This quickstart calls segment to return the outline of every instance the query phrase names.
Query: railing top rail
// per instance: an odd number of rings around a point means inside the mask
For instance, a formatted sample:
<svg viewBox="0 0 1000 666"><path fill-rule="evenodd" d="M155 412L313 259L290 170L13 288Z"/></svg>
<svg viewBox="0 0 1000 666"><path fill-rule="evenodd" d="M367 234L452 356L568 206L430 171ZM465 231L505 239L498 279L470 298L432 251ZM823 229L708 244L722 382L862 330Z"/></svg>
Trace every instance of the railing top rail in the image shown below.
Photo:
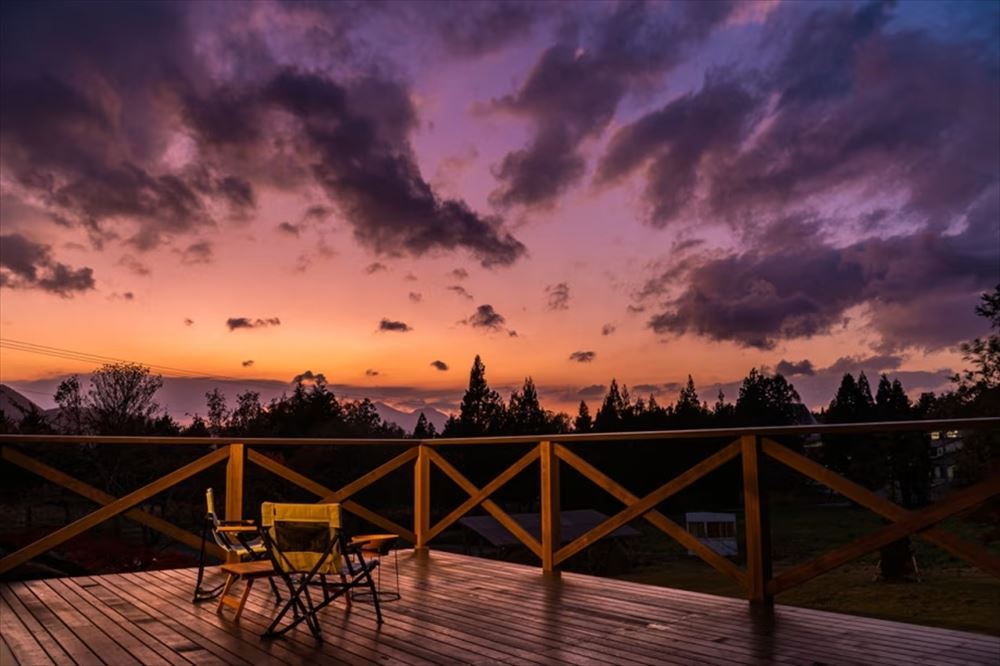
<svg viewBox="0 0 1000 666"><path fill-rule="evenodd" d="M302 438L191 437L31 435L9 434L0 435L0 444L37 443L57 444L164 445L226 445L239 442L249 446L411 446L422 444L433 446L468 445L532 444L542 440L563 443L622 441L733 438L748 434L774 437L819 434L854 434L896 432L1000 429L1000 418L992 417L977 418L855 423L845 424L816 424L785 426L749 426L707 429L668 430L603 433L556 434L492 437L417 439Z"/></svg>

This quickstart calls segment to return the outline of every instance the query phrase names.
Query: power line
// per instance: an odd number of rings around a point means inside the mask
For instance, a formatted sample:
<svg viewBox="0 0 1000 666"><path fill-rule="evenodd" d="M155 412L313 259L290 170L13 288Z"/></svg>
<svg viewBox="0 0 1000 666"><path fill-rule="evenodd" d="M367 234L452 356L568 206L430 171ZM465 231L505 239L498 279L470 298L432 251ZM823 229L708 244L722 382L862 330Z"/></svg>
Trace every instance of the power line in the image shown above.
<svg viewBox="0 0 1000 666"><path fill-rule="evenodd" d="M273 390L277 388L272 384L266 384L258 380L252 380L231 376L206 374L202 372L106 356L73 350L5 338L0 338L0 348L64 359L96 364L117 363L131 363L166 372L177 373L193 378L234 382L249 386ZM365 397L341 393L339 397L355 400L361 400Z"/></svg>

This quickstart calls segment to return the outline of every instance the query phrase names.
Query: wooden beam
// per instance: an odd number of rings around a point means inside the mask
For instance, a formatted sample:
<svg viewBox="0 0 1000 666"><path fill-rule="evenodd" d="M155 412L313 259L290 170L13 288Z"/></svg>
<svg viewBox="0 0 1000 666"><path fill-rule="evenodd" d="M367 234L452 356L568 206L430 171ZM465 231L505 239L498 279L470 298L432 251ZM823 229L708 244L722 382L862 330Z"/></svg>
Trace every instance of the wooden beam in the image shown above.
<svg viewBox="0 0 1000 666"><path fill-rule="evenodd" d="M763 484L760 463L761 442L758 435L743 435L740 440L744 491L744 517L746 546L747 596L753 606L767 608L773 606L773 597L767 589L772 573L770 533L766 489Z"/></svg>
<svg viewBox="0 0 1000 666"><path fill-rule="evenodd" d="M734 442L708 457L646 496L590 530L562 548L555 555L555 563L558 564L627 523L644 514L672 495L677 493L720 466L735 458L740 453L739 442Z"/></svg>
<svg viewBox="0 0 1000 666"><path fill-rule="evenodd" d="M496 520L527 547L537 556L541 559L541 544L525 529L515 521L492 500L486 499L481 504ZM435 450L429 448L428 453L430 459L451 479L471 496L478 493L479 489Z"/></svg>
<svg viewBox="0 0 1000 666"><path fill-rule="evenodd" d="M335 491L299 473L267 456L259 453L251 449L248 453L248 460L253 463L298 486L320 497L319 502L340 503L343 509L390 532L397 534L402 538L412 543L417 539L412 531L364 507L356 502L346 499L345 489L353 485L355 491L359 489L354 482L343 489ZM375 480L370 478L369 483Z"/></svg>
<svg viewBox="0 0 1000 666"><path fill-rule="evenodd" d="M914 512L904 519L879 529L850 543L827 552L807 562L794 566L772 579L769 590L772 594L778 594L908 535L919 532L956 514L971 508L1000 493L1000 474L995 474L988 479L973 486L957 491L944 501Z"/></svg>
<svg viewBox="0 0 1000 666"><path fill-rule="evenodd" d="M16 567L115 516L124 513L136 505L223 460L230 454L228 448L224 447L205 455L141 488L113 501L82 518L14 552L0 560L0 575Z"/></svg>
<svg viewBox="0 0 1000 666"><path fill-rule="evenodd" d="M763 439L763 452L772 458L828 487L860 505L892 521L897 522L911 516L912 512L874 493L868 489L769 439ZM983 546L963 539L941 528L932 527L916 535L1000 579L1000 559Z"/></svg>
<svg viewBox="0 0 1000 666"><path fill-rule="evenodd" d="M53 483L104 506L116 500L115 497L9 447L3 447L0 451L0 457ZM201 538L141 509L135 508L123 513L125 517L140 523L196 550L201 547ZM213 542L205 542L206 549L211 555L223 560L226 552Z"/></svg>
<svg viewBox="0 0 1000 666"><path fill-rule="evenodd" d="M538 448L540 454L541 492L541 512L540 519L543 572L549 574L555 573L555 553L561 545L560 504L560 491L559 460L554 454L554 444L550 441L542 441Z"/></svg>
<svg viewBox="0 0 1000 666"><path fill-rule="evenodd" d="M427 541L431 540L473 508L480 504L497 490L535 461L539 456L539 448L535 447L494 479L475 494L465 501L431 528L427 536Z"/></svg>
<svg viewBox="0 0 1000 666"><path fill-rule="evenodd" d="M417 552L425 554L427 550L427 544L430 538L430 461L429 456L431 449L422 443L418 448L418 454L415 465L414 476L414 518L415 548Z"/></svg>
<svg viewBox="0 0 1000 666"><path fill-rule="evenodd" d="M732 579L745 589L747 584L745 573L731 561L720 555L691 534L685 529L654 508L642 515L647 521L677 541L718 571ZM555 444L555 455L628 507L639 501L639 497L633 494L582 458L562 445Z"/></svg>

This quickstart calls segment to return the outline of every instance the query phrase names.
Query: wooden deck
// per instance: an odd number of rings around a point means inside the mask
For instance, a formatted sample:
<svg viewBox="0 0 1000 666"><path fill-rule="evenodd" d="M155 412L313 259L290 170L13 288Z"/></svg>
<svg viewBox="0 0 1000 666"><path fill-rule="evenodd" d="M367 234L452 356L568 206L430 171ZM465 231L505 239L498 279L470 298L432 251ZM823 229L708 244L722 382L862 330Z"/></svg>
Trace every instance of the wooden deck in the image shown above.
<svg viewBox="0 0 1000 666"><path fill-rule="evenodd" d="M399 554L402 600L383 605L386 622L378 629L369 603L356 602L349 614L340 602L322 612L324 642L318 644L303 627L284 638L266 642L258 638L274 608L268 585L256 585L239 627L215 613L215 603L193 604L190 599L194 570L177 570L0 584L0 662L4 664L187 664L477 663L558 664L910 664L959 665L1000 663L1000 638L782 606L776 607L773 622L753 618L745 601L572 574L545 579L536 568L433 551L427 559L402 550Z"/></svg>

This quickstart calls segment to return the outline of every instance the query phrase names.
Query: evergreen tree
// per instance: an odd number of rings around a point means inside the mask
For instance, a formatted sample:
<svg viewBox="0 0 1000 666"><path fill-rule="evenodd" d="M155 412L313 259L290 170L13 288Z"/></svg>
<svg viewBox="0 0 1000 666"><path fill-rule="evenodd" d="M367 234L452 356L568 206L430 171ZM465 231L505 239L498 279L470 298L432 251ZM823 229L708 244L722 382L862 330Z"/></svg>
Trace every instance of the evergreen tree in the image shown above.
<svg viewBox="0 0 1000 666"><path fill-rule="evenodd" d="M772 376L753 368L741 384L735 408L736 419L739 425L788 425L796 423L801 412L800 398L793 385L779 373Z"/></svg>
<svg viewBox="0 0 1000 666"><path fill-rule="evenodd" d="M224 435L227 427L227 423L230 415L225 395L217 388L215 388L205 394L207 403L208 414L207 425L212 436L218 437Z"/></svg>
<svg viewBox="0 0 1000 666"><path fill-rule="evenodd" d="M673 411L676 427L684 429L703 427L707 420L707 411L700 402L692 376L689 374L686 386L681 389Z"/></svg>
<svg viewBox="0 0 1000 666"><path fill-rule="evenodd" d="M594 423L594 430L601 432L611 432L623 430L624 421L630 410L627 395L627 390L624 394L619 390L616 380L612 379L606 396L596 415Z"/></svg>
<svg viewBox="0 0 1000 666"><path fill-rule="evenodd" d="M593 428L593 420L590 414L589 409L585 401L581 400L579 406L577 415L573 423L573 428L574 432L581 433L590 432Z"/></svg>
<svg viewBox="0 0 1000 666"><path fill-rule="evenodd" d="M512 392L506 412L506 426L503 434L517 435L522 434L541 434L548 431L546 414L540 405L536 389L531 377L527 377L521 390Z"/></svg>
<svg viewBox="0 0 1000 666"><path fill-rule="evenodd" d="M417 439L433 439L437 434L434 425L428 420L423 412L421 412L416 423L412 434L412 438Z"/></svg>
<svg viewBox="0 0 1000 666"><path fill-rule="evenodd" d="M462 401L457 419L449 419L444 431L445 436L459 437L482 436L500 434L503 430L505 418L505 410L502 400L497 392L489 388L485 375L485 367L479 355L476 355L470 374L469 384Z"/></svg>

